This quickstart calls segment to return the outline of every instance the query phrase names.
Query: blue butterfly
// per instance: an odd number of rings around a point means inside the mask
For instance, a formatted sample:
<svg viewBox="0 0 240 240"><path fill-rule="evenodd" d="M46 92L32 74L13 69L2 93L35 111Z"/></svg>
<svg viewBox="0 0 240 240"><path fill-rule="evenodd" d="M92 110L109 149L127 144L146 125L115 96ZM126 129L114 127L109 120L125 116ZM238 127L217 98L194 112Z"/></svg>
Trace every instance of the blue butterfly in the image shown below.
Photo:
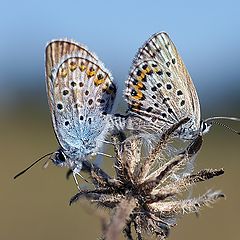
<svg viewBox="0 0 240 240"><path fill-rule="evenodd" d="M110 73L96 55L87 50L87 48L73 41L65 40L54 40L49 43L46 48L46 80L48 99L54 130L60 146L52 158L53 163L58 166L65 166L71 169L75 180L78 186L76 177L82 169L82 162L90 156L98 154L98 150L102 145L108 133L112 127L111 120L111 111L116 93L116 86L114 85L112 77Z"/></svg>

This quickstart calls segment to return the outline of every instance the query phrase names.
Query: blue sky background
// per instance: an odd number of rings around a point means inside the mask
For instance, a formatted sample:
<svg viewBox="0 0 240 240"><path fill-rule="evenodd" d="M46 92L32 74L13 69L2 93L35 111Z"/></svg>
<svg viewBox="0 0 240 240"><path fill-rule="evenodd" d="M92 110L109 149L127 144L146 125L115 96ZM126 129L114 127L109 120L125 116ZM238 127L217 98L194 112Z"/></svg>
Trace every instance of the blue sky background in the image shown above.
<svg viewBox="0 0 240 240"><path fill-rule="evenodd" d="M112 73L119 87L119 96L118 101L122 101L121 97L123 83L126 78L134 55L139 47L154 33L160 31L167 31L175 43L195 83L204 112L208 111L225 114L232 113L232 107L239 103L240 81L239 65L240 45L240 18L239 13L240 5L239 1L166 1L155 0L147 1L136 0L130 1L98 1L94 0L90 1L34 1L24 0L18 1L14 1L1 3L0 27L1 31L0 50L0 92L2 105L19 103L23 99L30 99L37 94L39 102L47 103L46 98L44 76L44 49L47 42L54 38L68 37L85 44L98 55Z"/></svg>
<svg viewBox="0 0 240 240"><path fill-rule="evenodd" d="M122 0L63 1L2 0L0 6L0 126L1 172L0 176L1 190L0 199L1 225L0 239L9 240L16 239L33 240L52 239L64 240L69 239L97 239L101 231L99 215L79 204L68 207L69 198L75 194L77 190L72 178L65 181L66 168L57 168L50 164L48 169L43 171L40 163L19 179L13 182L13 176L44 154L54 151L59 147L54 135L45 87L44 66L44 52L46 43L52 39L67 37L87 45L89 49L95 52L112 73L119 88L117 100L119 104L123 102L122 91L133 57L140 46L153 34L159 31L168 32L178 49L191 75L198 92L202 108L203 118L217 115L240 116L240 1L204 0L200 1ZM198 156L195 171L205 168L225 168L225 175L194 187L192 196L199 196L209 189L222 190L227 196L226 201L220 201L211 209L205 209L197 219L195 214L183 218L171 233L169 240L176 239L180 240L191 239L197 240L208 239L214 240L239 239L240 190L236 186L239 182L240 161L239 136L219 126L214 126L211 132L204 136L204 144ZM113 169L111 159L105 159L104 166L110 173ZM239 123L225 123L239 131Z"/></svg>

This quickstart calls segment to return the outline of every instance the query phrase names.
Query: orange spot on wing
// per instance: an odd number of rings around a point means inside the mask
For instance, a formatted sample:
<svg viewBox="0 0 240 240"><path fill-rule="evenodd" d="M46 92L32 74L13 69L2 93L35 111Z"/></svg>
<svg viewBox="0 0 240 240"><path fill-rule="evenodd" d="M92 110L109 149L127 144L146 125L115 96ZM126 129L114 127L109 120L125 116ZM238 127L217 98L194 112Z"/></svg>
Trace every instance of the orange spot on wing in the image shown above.
<svg viewBox="0 0 240 240"><path fill-rule="evenodd" d="M94 69L95 68L90 67L87 72L87 76L90 77L94 76L96 73Z"/></svg>
<svg viewBox="0 0 240 240"><path fill-rule="evenodd" d="M132 102L130 106L131 108L137 111L139 111L141 108L142 104L137 102Z"/></svg>
<svg viewBox="0 0 240 240"><path fill-rule="evenodd" d="M70 71L74 71L77 67L77 63L72 61L72 62L69 63L69 67Z"/></svg>
<svg viewBox="0 0 240 240"><path fill-rule="evenodd" d="M141 91L137 88L134 86L135 87L132 86L135 91L134 90L134 95L131 95L133 99L138 100L143 100L145 97L143 93L141 92L143 91Z"/></svg>
<svg viewBox="0 0 240 240"><path fill-rule="evenodd" d="M62 68L60 71L60 75L63 79L64 78L68 75L68 72L66 68Z"/></svg>
<svg viewBox="0 0 240 240"><path fill-rule="evenodd" d="M143 83L139 81L138 82L136 86L138 89L143 89L144 87Z"/></svg>
<svg viewBox="0 0 240 240"><path fill-rule="evenodd" d="M145 70L144 68L143 71L145 74L150 72L151 70L152 69L148 66Z"/></svg>
<svg viewBox="0 0 240 240"><path fill-rule="evenodd" d="M97 86L98 86L105 82L105 79L102 74L98 74L94 80L94 84Z"/></svg>
<svg viewBox="0 0 240 240"><path fill-rule="evenodd" d="M145 73L143 71L140 76L137 76L137 80L140 81L142 81L144 79L145 75Z"/></svg>
<svg viewBox="0 0 240 240"><path fill-rule="evenodd" d="M82 71L83 72L86 68L87 67L83 64L85 63L80 63L79 67L80 71Z"/></svg>

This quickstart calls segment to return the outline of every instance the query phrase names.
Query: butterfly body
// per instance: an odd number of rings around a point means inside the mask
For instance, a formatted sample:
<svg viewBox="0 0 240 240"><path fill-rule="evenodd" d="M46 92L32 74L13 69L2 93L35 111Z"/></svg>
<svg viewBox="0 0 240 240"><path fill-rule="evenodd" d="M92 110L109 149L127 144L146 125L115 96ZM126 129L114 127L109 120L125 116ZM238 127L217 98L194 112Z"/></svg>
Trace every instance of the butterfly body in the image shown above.
<svg viewBox="0 0 240 240"><path fill-rule="evenodd" d="M112 81L111 73L105 68L100 60L93 54L79 44L68 40L55 40L48 44L46 51L46 74L48 98L55 133L57 137L60 147L53 158L53 162L57 165L70 167L73 171L79 172L81 168L81 162L87 158L96 154L109 131L110 125L110 114L115 97L116 92L116 88Z"/></svg>

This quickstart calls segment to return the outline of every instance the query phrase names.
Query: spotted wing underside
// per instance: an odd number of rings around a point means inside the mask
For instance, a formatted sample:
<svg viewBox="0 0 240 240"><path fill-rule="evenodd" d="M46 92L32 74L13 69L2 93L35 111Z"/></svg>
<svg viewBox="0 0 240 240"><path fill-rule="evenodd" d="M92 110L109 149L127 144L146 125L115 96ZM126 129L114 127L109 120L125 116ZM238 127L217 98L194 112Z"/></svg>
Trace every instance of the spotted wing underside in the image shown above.
<svg viewBox="0 0 240 240"><path fill-rule="evenodd" d="M174 44L166 33L157 33L150 38L139 50L133 62L133 66L126 82L126 88L125 93L126 99L129 105L129 111L134 115L144 120L145 124L158 129L164 130L176 123L180 120L187 117L191 118L195 115L194 124L199 129L200 117L200 109L198 97L194 86L190 76Z"/></svg>
<svg viewBox="0 0 240 240"><path fill-rule="evenodd" d="M115 96L116 90L115 85L113 84L111 75L96 56L80 45L66 40L57 40L48 44L46 51L46 74L48 97L54 129L60 145L65 149L78 149L82 146L84 142L89 141L89 144L95 145L99 137L105 134L108 116L111 110Z"/></svg>
<svg viewBox="0 0 240 240"><path fill-rule="evenodd" d="M53 40L47 45L45 54L46 56L46 75L47 77L51 77L52 72L54 68L55 67L59 64L63 57L67 56L68 55L72 55L76 54L81 53L82 56L93 60L98 61L97 56L94 54L88 51L86 47L72 40L64 39L60 39L58 40Z"/></svg>

